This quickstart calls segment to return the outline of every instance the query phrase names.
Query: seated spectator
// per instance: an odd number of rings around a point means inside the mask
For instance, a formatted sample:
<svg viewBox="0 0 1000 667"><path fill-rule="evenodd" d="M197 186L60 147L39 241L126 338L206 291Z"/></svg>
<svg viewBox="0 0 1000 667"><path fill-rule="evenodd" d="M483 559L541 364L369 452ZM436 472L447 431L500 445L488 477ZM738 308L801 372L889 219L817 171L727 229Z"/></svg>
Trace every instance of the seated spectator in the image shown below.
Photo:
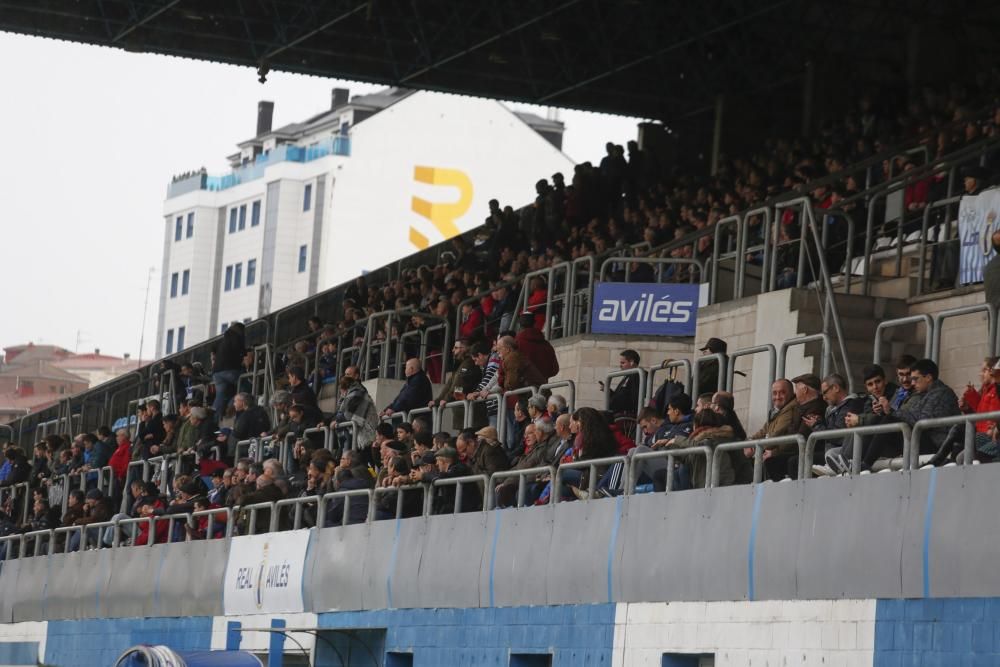
<svg viewBox="0 0 1000 667"><path fill-rule="evenodd" d="M816 375L808 373L792 379L796 401L799 408L800 420L799 433L805 437L818 428L822 428L828 405L822 392L822 383Z"/></svg>
<svg viewBox="0 0 1000 667"><path fill-rule="evenodd" d="M354 496L340 496L330 499L327 506L324 523L325 527L363 523L367 520L369 504L368 497ZM369 489L373 487L373 478L361 460L360 453L355 450L347 453L347 462L343 461L334 474L334 491L353 491Z"/></svg>
<svg viewBox="0 0 1000 667"><path fill-rule="evenodd" d="M1000 357L986 357L980 372L981 385L978 390L969 382L960 401L960 409L966 414L1000 411L1000 399L996 383L1000 378ZM977 459L983 461L993 461L1000 452L991 434L995 429L996 421L990 420L976 421L974 444ZM943 456L934 461L938 465L948 460L959 460L960 455L964 454L964 437L962 447L957 446L952 450L942 452Z"/></svg>
<svg viewBox="0 0 1000 667"><path fill-rule="evenodd" d="M621 378L617 386L607 388L610 394L608 406L611 411L617 415L637 415L639 400L639 377L635 374L630 374ZM621 353L619 361L620 370L626 370L638 368L640 363L640 356L635 350L627 349ZM601 391L605 391L604 381L598 381Z"/></svg>
<svg viewBox="0 0 1000 667"><path fill-rule="evenodd" d="M8 465L8 472L5 479L0 483L0 487L11 486L29 481L32 471L32 467L20 447L11 446L6 449L4 453L4 457Z"/></svg>
<svg viewBox="0 0 1000 667"><path fill-rule="evenodd" d="M322 341L321 348L321 355L317 361L320 381L323 385L337 382L336 376L337 362L337 343L335 338L327 338Z"/></svg>
<svg viewBox="0 0 1000 667"><path fill-rule="evenodd" d="M303 368L299 366L292 366L288 368L287 373L289 392L291 403L304 406L310 413L314 417L318 420L322 418L322 414L319 412L317 399L315 394L306 381L306 376Z"/></svg>
<svg viewBox="0 0 1000 667"><path fill-rule="evenodd" d="M527 414L532 423L541 419L550 419L550 416L547 412L547 402L546 397L541 394L534 394L527 400Z"/></svg>
<svg viewBox="0 0 1000 667"><path fill-rule="evenodd" d="M227 523L227 515L225 510L211 514L201 514L194 518L194 526L184 523L184 529L192 539L218 539L224 537ZM207 512L221 507L204 497L193 500L194 512ZM211 524L211 535L209 533Z"/></svg>
<svg viewBox="0 0 1000 667"><path fill-rule="evenodd" d="M233 435L238 442L258 437L264 433L270 432L271 428L270 418L266 410L258 405L249 393L239 392L233 399L234 414Z"/></svg>
<svg viewBox="0 0 1000 667"><path fill-rule="evenodd" d="M912 427L917 421L940 417L956 416L960 414L957 397L953 391L938 379L938 365L930 359L922 359L913 364L909 374L909 380L912 384L912 393L905 398L898 408L893 408L891 403L884 422L903 422ZM902 439L876 435L872 439L862 463L862 469L869 469L878 458L899 456L903 452ZM916 444L921 454L935 454L946 445L951 430L948 426L922 430L920 442Z"/></svg>
<svg viewBox="0 0 1000 667"><path fill-rule="evenodd" d="M771 389L772 406L767 423L749 439L756 440L797 434L800 424L798 403L794 399L794 388L789 380L782 378L773 383ZM798 446L792 442L782 445L765 447L763 455L766 476L773 481L779 481L785 477L789 459L798 454ZM748 447L743 451L747 458L753 458L755 454L754 448Z"/></svg>
<svg viewBox="0 0 1000 667"><path fill-rule="evenodd" d="M843 429L848 428L848 417L864 409L864 399L848 393L848 384L845 378L838 374L832 374L823 379L822 394L828 406L823 422L816 424L814 430L818 431ZM827 440L823 442L822 447L817 446L817 450L823 450L827 466L835 472L847 472L850 468L850 462L853 458L853 436L845 436L841 441ZM794 480L796 471L793 466L797 461L794 456L787 471Z"/></svg>
<svg viewBox="0 0 1000 667"><path fill-rule="evenodd" d="M726 424L724 416L713 410L704 410L695 414L693 420L693 429L690 434L676 437L665 447L669 449L680 449L696 447L706 447L713 450L719 445L737 441L733 428ZM675 471L675 475L684 470L680 480L675 478L675 488L704 488L712 471L707 468L707 457L696 454L680 456L680 465ZM740 451L715 453L719 460L719 478L714 482L714 486L726 486L735 483L734 455Z"/></svg>
<svg viewBox="0 0 1000 667"><path fill-rule="evenodd" d="M407 360L404 367L406 382L393 402L381 413L385 416L390 416L397 412L403 412L427 406L433 397L431 382L422 367L420 360L414 357Z"/></svg>
<svg viewBox="0 0 1000 667"><path fill-rule="evenodd" d="M251 510L246 508L261 503L273 503L285 497L273 478L263 475L255 477L256 491L244 494L240 499L241 512L237 523L240 535L248 535L269 532L271 521L271 510L267 507L258 508L254 511L256 515L251 526ZM286 522L279 520L283 517L279 517L278 531L287 529Z"/></svg>
<svg viewBox="0 0 1000 667"><path fill-rule="evenodd" d="M521 314L519 321L520 329L515 338L518 350L523 357L533 364L543 378L547 381L559 374L559 364L555 351L550 342L546 340L541 330L535 326L536 322L535 316L527 312Z"/></svg>
<svg viewBox="0 0 1000 667"><path fill-rule="evenodd" d="M457 484L449 484L435 485L433 489L432 509L434 514L451 514L457 512L466 512L479 511L482 507L482 494L479 485L473 481L462 485L461 506L456 508ZM458 460L458 452L449 446L435 452L436 466L436 471L423 476L421 481L433 484L434 481L452 479L469 476L472 472L468 466Z"/></svg>
<svg viewBox="0 0 1000 667"><path fill-rule="evenodd" d="M399 488L411 484L411 467L408 459L404 456L398 455L390 457L387 466L388 473L378 485L388 491L379 494L375 509L375 520L383 520L421 516L423 511L423 490L419 488ZM398 498L402 493L402 499Z"/></svg>
<svg viewBox="0 0 1000 667"><path fill-rule="evenodd" d="M546 411L553 420L560 415L569 413L566 398L558 394L553 394L547 399Z"/></svg>
<svg viewBox="0 0 1000 667"><path fill-rule="evenodd" d="M560 463L584 461L609 457L616 455L618 451L618 444L602 413L590 407L578 408L571 418L570 426L575 435L573 448L564 453ZM562 481L565 487L559 491L568 499L586 497L589 490L589 471L585 469L566 469L562 474ZM599 466L595 472L599 481L608 471L608 466ZM606 486L614 486L613 481L609 479ZM540 502L544 501L547 494L543 492Z"/></svg>
<svg viewBox="0 0 1000 667"><path fill-rule="evenodd" d="M466 464L471 470L472 474L480 474L491 476L496 472L508 469L510 464L506 453L499 441L497 432L494 427L488 426L474 432L470 429L461 432L456 440L456 447L460 461Z"/></svg>
<svg viewBox="0 0 1000 667"><path fill-rule="evenodd" d="M81 515L76 518L72 523L65 525L86 526L95 523L106 522L110 521L113 514L111 503L99 489L92 489L86 493ZM73 531L69 533L66 551L78 551L81 547L81 531ZM99 529L86 529L86 542L84 546L99 545Z"/></svg>
<svg viewBox="0 0 1000 667"><path fill-rule="evenodd" d="M558 453L559 440L555 434L555 426L550 421L543 421L537 424L529 424L524 435L524 454L516 460L510 470L523 470L553 465ZM509 477L494 486L497 507L512 507L517 501L518 478ZM531 505L536 501L542 492L546 483L550 481L547 473L540 473L528 477L523 483L525 488L524 505ZM568 429L569 416L563 415L564 421L563 426L567 429L565 435L569 436ZM570 443L568 438L565 443Z"/></svg>

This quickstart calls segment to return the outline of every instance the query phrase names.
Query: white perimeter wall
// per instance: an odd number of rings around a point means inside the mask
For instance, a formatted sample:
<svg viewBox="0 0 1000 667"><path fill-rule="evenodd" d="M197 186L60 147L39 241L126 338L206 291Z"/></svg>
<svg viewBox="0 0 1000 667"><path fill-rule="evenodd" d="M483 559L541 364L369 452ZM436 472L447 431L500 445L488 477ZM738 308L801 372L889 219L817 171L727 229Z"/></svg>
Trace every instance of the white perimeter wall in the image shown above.
<svg viewBox="0 0 1000 667"><path fill-rule="evenodd" d="M661 667L663 653L715 653L715 667L780 667L803 666L832 667L869 667L873 664L876 600L820 600L800 601L631 603L617 605L612 667Z"/></svg>

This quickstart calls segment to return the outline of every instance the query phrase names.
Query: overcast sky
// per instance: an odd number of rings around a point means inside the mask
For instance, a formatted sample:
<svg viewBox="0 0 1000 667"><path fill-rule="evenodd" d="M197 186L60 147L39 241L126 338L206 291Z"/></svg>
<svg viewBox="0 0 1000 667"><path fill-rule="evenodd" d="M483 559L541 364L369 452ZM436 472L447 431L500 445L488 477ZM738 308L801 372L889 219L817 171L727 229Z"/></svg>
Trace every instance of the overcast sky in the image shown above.
<svg viewBox="0 0 1000 667"><path fill-rule="evenodd" d="M0 33L0 127L5 135L0 160L0 245L5 270L0 285L0 347L30 342L56 344L81 353L98 348L105 354L138 356L149 268L153 269L142 356L149 358L154 351L163 231L162 205L171 175L204 167L216 174L227 170L225 156L235 151L235 144L254 135L258 99L275 101L274 126L302 120L328 107L331 87L349 87L352 94L375 90L380 86L273 72L262 86L252 69L178 58L140 54L38 38ZM636 136L636 119L564 110L560 117L566 124L563 149L574 161L599 160L608 139L622 144Z"/></svg>

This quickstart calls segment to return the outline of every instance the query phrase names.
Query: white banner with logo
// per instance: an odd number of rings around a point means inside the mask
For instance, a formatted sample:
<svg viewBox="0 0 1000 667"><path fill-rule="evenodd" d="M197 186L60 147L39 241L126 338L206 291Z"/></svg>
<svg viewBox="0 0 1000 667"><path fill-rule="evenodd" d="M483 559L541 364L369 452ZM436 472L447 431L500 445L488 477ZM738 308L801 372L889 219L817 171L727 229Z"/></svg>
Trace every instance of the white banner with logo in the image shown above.
<svg viewBox="0 0 1000 667"><path fill-rule="evenodd" d="M958 222L961 250L959 266L959 283L965 285L983 281L983 270L987 264L995 255L991 243L991 235L1000 229L1000 190L994 189L972 196L963 196L960 203Z"/></svg>
<svg viewBox="0 0 1000 667"><path fill-rule="evenodd" d="M225 614L249 614L279 612L304 612L303 583L306 557L311 531L304 529L293 531L238 537L231 540L224 584L223 604Z"/></svg>

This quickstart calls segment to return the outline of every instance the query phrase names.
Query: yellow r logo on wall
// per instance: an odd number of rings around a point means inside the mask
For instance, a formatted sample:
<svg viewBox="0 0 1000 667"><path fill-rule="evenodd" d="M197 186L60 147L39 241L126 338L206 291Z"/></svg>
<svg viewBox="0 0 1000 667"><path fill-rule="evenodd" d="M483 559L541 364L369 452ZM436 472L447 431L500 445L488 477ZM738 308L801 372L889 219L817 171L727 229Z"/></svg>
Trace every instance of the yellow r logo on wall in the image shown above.
<svg viewBox="0 0 1000 667"><path fill-rule="evenodd" d="M417 166L414 169L414 181L439 186L453 187L458 189L458 198L455 202L443 203L431 202L415 196L411 199L411 210L429 220L446 241L460 233L455 221L466 213L471 206L473 195L473 184L465 173L457 169ZM430 245L430 240L411 225L409 231L409 240L417 248L422 250Z"/></svg>

